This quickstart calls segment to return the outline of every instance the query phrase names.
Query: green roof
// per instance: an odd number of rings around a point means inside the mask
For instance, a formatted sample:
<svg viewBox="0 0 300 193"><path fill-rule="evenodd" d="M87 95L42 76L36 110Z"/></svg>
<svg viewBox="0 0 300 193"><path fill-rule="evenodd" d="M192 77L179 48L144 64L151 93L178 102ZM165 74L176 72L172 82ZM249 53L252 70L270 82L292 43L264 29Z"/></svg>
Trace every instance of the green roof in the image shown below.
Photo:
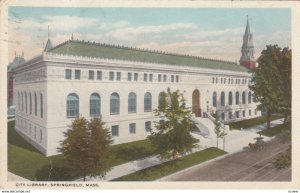
<svg viewBox="0 0 300 193"><path fill-rule="evenodd" d="M76 40L69 40L49 50L48 52L57 54L78 56L100 58L131 61L142 62L165 64L180 66L184 66L204 68L223 70L235 71L242 72L248 72L249 70L244 67L232 62L224 61L209 59L193 56L174 54L163 52L147 50L140 49L127 47L104 44L88 42L80 41Z"/></svg>

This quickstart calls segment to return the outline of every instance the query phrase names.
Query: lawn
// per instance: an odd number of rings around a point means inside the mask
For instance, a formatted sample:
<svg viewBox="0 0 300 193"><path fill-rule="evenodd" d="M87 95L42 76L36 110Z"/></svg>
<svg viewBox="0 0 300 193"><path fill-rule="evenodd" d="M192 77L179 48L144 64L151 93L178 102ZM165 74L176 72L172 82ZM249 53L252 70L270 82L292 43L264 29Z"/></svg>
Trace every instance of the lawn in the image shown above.
<svg viewBox="0 0 300 193"><path fill-rule="evenodd" d="M14 127L15 121L8 122L8 170L13 173L23 177L30 180L47 180L49 172L49 164L51 159L53 168L51 176L51 181L58 180L70 180L76 178L76 176L73 176L69 170L64 167L64 157L61 155L46 157L39 152L30 144L26 141L15 131ZM149 156L156 154L149 140L142 140L129 143L111 146L109 150L109 158L108 162L112 167L117 165L141 158Z"/></svg>
<svg viewBox="0 0 300 193"><path fill-rule="evenodd" d="M259 117L251 119L244 120L236 122L231 123L227 124L230 126L230 129L236 129L240 130L240 128L246 128L256 125L262 124L267 122L267 118L266 116L263 116ZM276 115L272 115L271 117L271 121L274 120L281 118L283 117Z"/></svg>
<svg viewBox="0 0 300 193"><path fill-rule="evenodd" d="M282 125L278 125L274 127L267 129L264 130L259 132L258 133L265 136L271 137L275 136L279 134L285 134L283 133L289 132L291 131L291 127L290 124L280 124Z"/></svg>
<svg viewBox="0 0 300 193"><path fill-rule="evenodd" d="M144 169L136 172L113 180L114 181L152 181L163 177L184 169L200 163L217 157L225 154L227 153L222 150L218 149L214 147L213 147L201 151L196 153L191 154L187 156L179 158L175 161L169 161L162 164Z"/></svg>

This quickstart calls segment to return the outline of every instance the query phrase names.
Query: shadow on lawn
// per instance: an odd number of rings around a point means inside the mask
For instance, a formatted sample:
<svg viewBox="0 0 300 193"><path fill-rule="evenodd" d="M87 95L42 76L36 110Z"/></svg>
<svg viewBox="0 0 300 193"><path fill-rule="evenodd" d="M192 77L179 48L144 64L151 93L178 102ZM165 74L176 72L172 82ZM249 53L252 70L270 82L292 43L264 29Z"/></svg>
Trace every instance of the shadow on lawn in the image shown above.
<svg viewBox="0 0 300 193"><path fill-rule="evenodd" d="M134 146L133 147L123 148L116 150L115 156L120 159L127 160L134 160L138 157L145 157L150 155L148 154L151 154L150 150L144 147L140 147Z"/></svg>
<svg viewBox="0 0 300 193"><path fill-rule="evenodd" d="M40 152L25 140L17 133L14 127L15 125L15 121L12 121L8 122L7 132L7 136L8 144L9 144L25 149L29 151L38 153L42 155Z"/></svg>
<svg viewBox="0 0 300 193"><path fill-rule="evenodd" d="M71 170L63 166L53 166L53 167L50 173L50 165L45 165L39 169L35 174L35 179L38 181L69 181L75 178L74 174L73 176Z"/></svg>

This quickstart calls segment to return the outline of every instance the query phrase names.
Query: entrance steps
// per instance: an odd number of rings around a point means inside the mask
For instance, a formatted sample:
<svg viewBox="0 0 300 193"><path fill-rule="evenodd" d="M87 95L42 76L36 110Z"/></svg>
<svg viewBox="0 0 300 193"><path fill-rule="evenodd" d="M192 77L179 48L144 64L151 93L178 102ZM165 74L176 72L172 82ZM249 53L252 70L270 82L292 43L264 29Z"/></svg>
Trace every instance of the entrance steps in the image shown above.
<svg viewBox="0 0 300 193"><path fill-rule="evenodd" d="M192 133L194 133L202 136L206 138L211 138L214 133L214 124L211 120L207 118L197 117L193 116L192 119L195 123L197 128L197 130Z"/></svg>

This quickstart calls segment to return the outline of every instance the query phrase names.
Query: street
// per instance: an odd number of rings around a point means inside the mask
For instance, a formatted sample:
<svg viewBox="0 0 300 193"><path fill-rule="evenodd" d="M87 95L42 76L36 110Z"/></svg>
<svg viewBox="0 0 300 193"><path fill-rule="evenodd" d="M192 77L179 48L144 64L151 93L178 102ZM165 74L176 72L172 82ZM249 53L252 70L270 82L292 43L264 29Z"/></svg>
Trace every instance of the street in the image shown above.
<svg viewBox="0 0 300 193"><path fill-rule="evenodd" d="M212 162L205 165L201 165L192 168L183 172L176 173L163 179L169 181L291 181L291 168L284 169L278 170L274 167L272 163L277 156L286 151L289 147L291 143L283 143L278 139L273 139L265 144L263 150L251 150L247 149L244 151L230 155L222 159L217 160Z"/></svg>

